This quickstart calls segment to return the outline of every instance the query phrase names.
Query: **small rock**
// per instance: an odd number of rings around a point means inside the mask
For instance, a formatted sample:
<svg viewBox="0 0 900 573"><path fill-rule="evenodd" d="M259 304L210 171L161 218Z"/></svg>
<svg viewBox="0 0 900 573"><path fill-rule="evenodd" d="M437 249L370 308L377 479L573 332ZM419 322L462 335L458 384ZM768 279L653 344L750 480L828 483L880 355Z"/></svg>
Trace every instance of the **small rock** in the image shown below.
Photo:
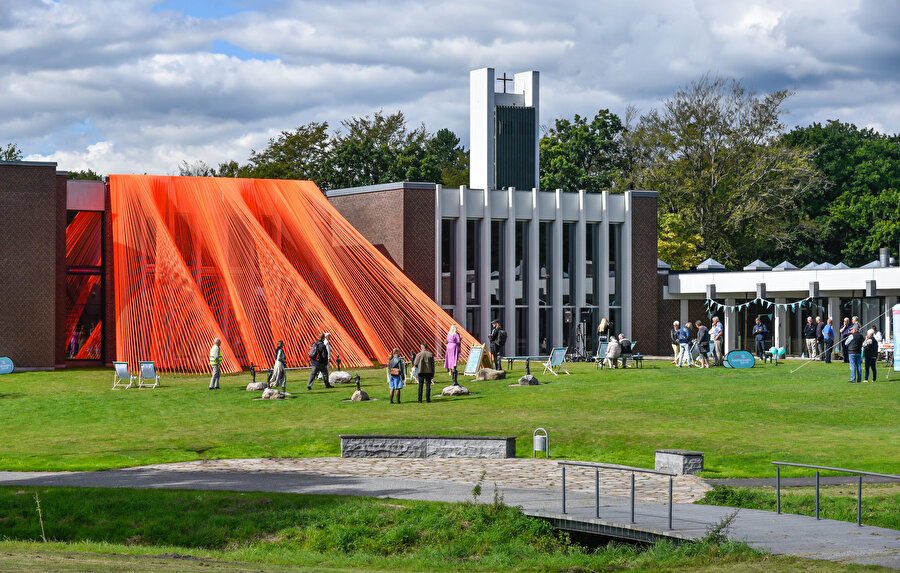
<svg viewBox="0 0 900 573"><path fill-rule="evenodd" d="M466 387L459 385L451 385L443 388L441 395L444 396L453 396L468 395L469 391Z"/></svg>
<svg viewBox="0 0 900 573"><path fill-rule="evenodd" d="M335 371L330 373L329 378L329 383L332 385L339 384L343 384L351 382L352 376L348 373L344 371Z"/></svg>
<svg viewBox="0 0 900 573"><path fill-rule="evenodd" d="M489 381L505 379L506 377L506 372L502 370L493 370L495 369L484 368L477 372L475 380L478 381Z"/></svg>
<svg viewBox="0 0 900 573"><path fill-rule="evenodd" d="M539 380L530 374L528 374L521 377L518 381L519 385L526 386L539 385Z"/></svg>
<svg viewBox="0 0 900 573"><path fill-rule="evenodd" d="M279 399L285 399L285 394L279 390L274 388L266 388L262 395L262 399L270 399L274 400Z"/></svg>
<svg viewBox="0 0 900 573"><path fill-rule="evenodd" d="M369 395L363 390L358 390L354 392L351 398L351 401L359 402L360 401L369 401L370 399Z"/></svg>
<svg viewBox="0 0 900 573"><path fill-rule="evenodd" d="M266 390L267 386L266 382L252 382L247 385L246 390L249 391L259 391Z"/></svg>

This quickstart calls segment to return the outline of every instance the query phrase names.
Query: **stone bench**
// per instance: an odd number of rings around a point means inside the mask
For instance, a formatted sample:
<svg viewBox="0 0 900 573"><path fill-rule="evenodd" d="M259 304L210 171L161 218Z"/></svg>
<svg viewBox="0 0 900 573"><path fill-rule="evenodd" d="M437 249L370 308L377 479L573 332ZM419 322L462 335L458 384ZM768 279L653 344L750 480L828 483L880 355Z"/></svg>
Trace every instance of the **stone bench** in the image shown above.
<svg viewBox="0 0 900 573"><path fill-rule="evenodd" d="M403 435L341 435L341 458L379 457L410 458L515 458L515 437L477 436L425 436Z"/></svg>
<svg viewBox="0 0 900 573"><path fill-rule="evenodd" d="M692 451L676 449L664 449L660 450L656 450L655 461L655 470L674 473L678 475L689 474L695 474L703 471L704 467L703 452Z"/></svg>

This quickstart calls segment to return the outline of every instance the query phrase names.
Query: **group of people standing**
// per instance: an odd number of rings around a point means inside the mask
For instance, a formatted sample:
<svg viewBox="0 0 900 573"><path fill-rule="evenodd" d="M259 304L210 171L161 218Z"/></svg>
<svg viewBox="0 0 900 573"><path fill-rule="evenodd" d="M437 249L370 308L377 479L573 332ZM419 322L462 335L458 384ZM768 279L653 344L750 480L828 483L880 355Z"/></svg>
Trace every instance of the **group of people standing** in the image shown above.
<svg viewBox="0 0 900 573"><path fill-rule="evenodd" d="M679 321L674 321L672 330L670 334L674 358L671 364L676 364L679 368L684 366L706 368L711 366L709 358L711 353L713 360L712 365L722 366L724 361L724 329L717 316L713 316L710 327L705 326L700 319L693 324L696 328L696 335L692 330L691 322L687 322L682 326ZM694 364L691 350L692 344L697 344L699 364Z"/></svg>
<svg viewBox="0 0 900 573"><path fill-rule="evenodd" d="M845 317L841 326L835 331L833 318L829 317L824 322L820 316L813 317L809 316L803 330L806 352L810 359L831 363L835 355L849 365L851 373L850 383L868 382L871 371L873 382L877 380L877 360L883 337L876 325L870 325L864 336L858 315L851 318ZM862 375L863 362L865 366L865 379Z"/></svg>

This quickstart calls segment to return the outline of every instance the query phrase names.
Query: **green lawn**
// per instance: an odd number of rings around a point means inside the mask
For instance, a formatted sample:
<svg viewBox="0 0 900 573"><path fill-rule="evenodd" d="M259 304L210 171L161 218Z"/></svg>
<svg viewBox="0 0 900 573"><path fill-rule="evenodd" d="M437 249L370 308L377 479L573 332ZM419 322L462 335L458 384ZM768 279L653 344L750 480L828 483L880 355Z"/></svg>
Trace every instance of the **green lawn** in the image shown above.
<svg viewBox="0 0 900 573"><path fill-rule="evenodd" d="M338 456L340 433L516 435L519 456L531 456L531 433L539 425L549 430L552 457L653 467L655 448L684 448L706 452L706 477L774 477L773 460L801 462L896 474L900 457L899 374L892 380L866 384L848 384L849 373L845 365L812 363L791 375L800 362L761 366L751 370L709 369L680 369L659 361L638 369L596 371L592 364L570 364L571 376L535 373L546 386L509 388L508 381L476 383L462 379L475 395L420 404L414 402L415 385L403 391L404 404L389 405L383 369L359 369L365 390L380 400L368 403L343 402L352 394L351 386L325 391L320 382L308 393L300 374L291 373L288 388L295 396L282 402L252 401L259 394L243 391L250 375L224 376L221 391L208 391L206 377L165 376L160 389L111 391L112 369L72 370L49 373L19 373L0 377L0 407L5 435L0 450L0 470L85 470L210 458ZM438 393L450 378L441 372L435 385ZM797 471L784 471L784 475L811 475ZM513 377L523 374L520 364Z"/></svg>
<svg viewBox="0 0 900 573"><path fill-rule="evenodd" d="M611 544L594 549L577 546L542 520L525 517L519 510L499 504L454 504L401 500L264 493L73 488L32 488L2 487L0 495L0 570L30 571L215 570L281 571L290 566L291 570L482 571L697 571L852 571L860 567L765 555L739 543L712 538L676 546L666 542L646 547Z"/></svg>

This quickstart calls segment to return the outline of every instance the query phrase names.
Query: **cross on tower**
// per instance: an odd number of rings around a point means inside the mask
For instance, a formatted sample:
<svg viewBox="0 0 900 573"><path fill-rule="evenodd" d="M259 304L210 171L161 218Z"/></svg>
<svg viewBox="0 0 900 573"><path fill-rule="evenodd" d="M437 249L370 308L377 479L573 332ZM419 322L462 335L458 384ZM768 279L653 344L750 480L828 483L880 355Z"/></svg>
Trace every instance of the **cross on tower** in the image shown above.
<svg viewBox="0 0 900 573"><path fill-rule="evenodd" d="M503 82L503 93L507 93L507 85L506 87L507 82L514 82L514 78L508 77L507 76L505 71L503 75L503 76L499 78L496 78L495 82L496 81Z"/></svg>

